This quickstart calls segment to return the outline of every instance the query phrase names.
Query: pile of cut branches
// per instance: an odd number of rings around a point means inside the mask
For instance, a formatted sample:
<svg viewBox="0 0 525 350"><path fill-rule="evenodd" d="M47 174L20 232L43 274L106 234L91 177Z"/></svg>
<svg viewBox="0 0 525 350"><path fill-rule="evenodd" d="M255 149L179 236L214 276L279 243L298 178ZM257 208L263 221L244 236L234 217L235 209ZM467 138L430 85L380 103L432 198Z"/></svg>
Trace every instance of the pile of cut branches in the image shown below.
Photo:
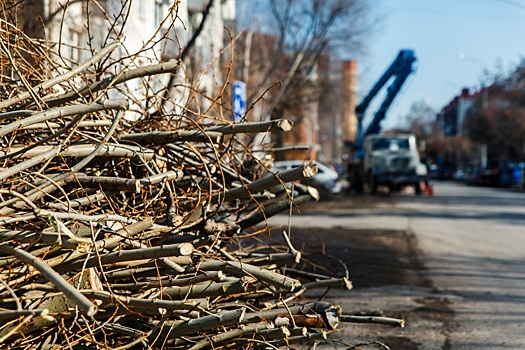
<svg viewBox="0 0 525 350"><path fill-rule="evenodd" d="M129 65L114 74L110 74L111 54L121 43L117 41L105 47L87 61L72 68L64 61L53 59L49 50L5 22L0 22L0 144L0 345L16 349L92 348L114 349L161 348L277 347L323 339L343 321L374 321L400 325L403 321L359 319L344 315L337 305L300 299L303 292L313 288L352 287L347 276L324 276L296 271L292 277L285 267L299 263L301 255L292 245L289 236L283 231L282 244L263 251L243 248L241 241L269 230L266 219L291 207L318 198L313 188L285 185L316 175L315 163L280 173L269 172L266 160L253 154L250 145L238 141L260 133L288 131L293 125L285 119L268 122L235 124L216 117L196 118L184 108L170 114L159 108L152 114L150 106L163 106L166 102L160 93L132 105L141 107L139 120L124 119L131 102L125 93L126 82L141 78L146 84L157 75L177 72L181 62L171 61L138 68ZM120 95L109 89L120 89Z"/></svg>

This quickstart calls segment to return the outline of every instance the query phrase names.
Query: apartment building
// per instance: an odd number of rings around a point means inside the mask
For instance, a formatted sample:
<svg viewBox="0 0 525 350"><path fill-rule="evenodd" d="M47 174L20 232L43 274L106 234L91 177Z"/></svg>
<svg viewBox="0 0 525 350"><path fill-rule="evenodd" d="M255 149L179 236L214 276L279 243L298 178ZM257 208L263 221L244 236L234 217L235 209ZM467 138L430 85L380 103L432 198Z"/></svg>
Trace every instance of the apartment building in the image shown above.
<svg viewBox="0 0 525 350"><path fill-rule="evenodd" d="M65 67L71 67L90 58L99 49L118 38L122 39L123 45L114 52L115 57L123 58L121 66L114 66L115 73L124 66L131 68L177 59L188 44L206 15L206 21L194 45L182 71L189 74L176 77L182 80L192 77L191 84L198 84L195 89L211 96L222 83L220 52L228 44L225 40L225 26L233 26L235 19L235 0L140 0L126 1L116 0L78 1L58 0L25 1L17 7L20 28L29 36L45 40L56 54ZM162 89L170 77L165 75L147 83L153 91L145 91L143 82L133 80L127 84L126 89L139 101L147 94ZM127 113L131 119L138 118ZM203 103L209 100L203 99Z"/></svg>
<svg viewBox="0 0 525 350"><path fill-rule="evenodd" d="M469 89L464 88L459 95L455 96L437 115L437 120L441 136L463 136L463 126L468 110L474 105L475 99L479 94L479 92L474 94L470 93Z"/></svg>

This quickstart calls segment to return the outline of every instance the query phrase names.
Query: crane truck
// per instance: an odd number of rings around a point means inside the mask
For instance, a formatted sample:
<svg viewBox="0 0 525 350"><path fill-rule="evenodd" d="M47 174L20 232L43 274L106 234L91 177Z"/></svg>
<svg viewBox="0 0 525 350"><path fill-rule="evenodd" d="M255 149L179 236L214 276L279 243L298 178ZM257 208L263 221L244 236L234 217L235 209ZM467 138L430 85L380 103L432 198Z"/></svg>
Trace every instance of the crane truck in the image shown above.
<svg viewBox="0 0 525 350"><path fill-rule="evenodd" d="M365 97L356 107L356 112L358 124L356 141L347 168L349 180L352 188L358 193L362 192L367 188L374 194L379 186L386 186L391 191L399 190L408 185L414 186L416 194L422 193L421 183L426 177L426 166L420 162L415 135L411 134L381 134L381 122L385 119L387 111L409 76L414 70L414 65L416 58L413 50L403 49L398 54L395 59ZM363 132L363 120L368 107L373 99L393 77L393 82L388 86L386 96L367 128Z"/></svg>

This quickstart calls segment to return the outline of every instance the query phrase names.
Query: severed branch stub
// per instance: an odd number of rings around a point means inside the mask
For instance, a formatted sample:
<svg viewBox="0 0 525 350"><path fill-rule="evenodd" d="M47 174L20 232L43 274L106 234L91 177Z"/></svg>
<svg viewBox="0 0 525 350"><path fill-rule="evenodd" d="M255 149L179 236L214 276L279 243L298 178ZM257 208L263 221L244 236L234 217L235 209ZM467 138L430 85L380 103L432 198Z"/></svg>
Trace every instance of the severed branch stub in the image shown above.
<svg viewBox="0 0 525 350"><path fill-rule="evenodd" d="M143 187L160 183L163 181L170 181L180 179L184 176L181 171L173 171L173 170L162 174L158 174L144 179L131 179L106 176L90 176L83 174L77 174L73 177L68 178L64 184L72 186L77 184L84 188L100 188L113 191L122 191L136 193L140 193Z"/></svg>
<svg viewBox="0 0 525 350"><path fill-rule="evenodd" d="M219 143L221 139L222 133L213 131L204 133L199 130L195 131L187 131L182 130L178 131L171 131L163 132L159 131L144 133L139 133L120 135L119 139L125 142L125 141L137 143L141 145L151 145L155 146L164 145L171 143L184 142L204 142Z"/></svg>
<svg viewBox="0 0 525 350"><path fill-rule="evenodd" d="M276 287L285 289L287 291L291 292L300 287L300 281L288 277L260 267L251 265L247 263L241 263L233 261L218 261L208 260L210 261L205 261L199 264L198 268L207 271L221 271L233 273L245 273L254 277L262 281L270 284ZM187 271L195 270L193 268Z"/></svg>
<svg viewBox="0 0 525 350"><path fill-rule="evenodd" d="M402 319L398 319L385 317L371 316L361 316L345 315L341 315L341 322L362 323L366 323L379 324L403 328L405 325L405 321Z"/></svg>
<svg viewBox="0 0 525 350"><path fill-rule="evenodd" d="M316 163L310 162L296 168L280 172L274 175L270 174L243 187L232 189L222 194L222 193L212 196L211 203L216 203L220 201L228 202L237 199L242 199L247 198L254 194L271 188L272 187L281 185L284 183L303 180L312 177L317 173L318 169Z"/></svg>
<svg viewBox="0 0 525 350"><path fill-rule="evenodd" d="M249 122L233 124L229 125L212 127L206 128L206 132L219 132L225 134L248 133L256 133L276 131L281 131L286 132L290 131L293 127L293 122L288 119L279 119L266 122Z"/></svg>

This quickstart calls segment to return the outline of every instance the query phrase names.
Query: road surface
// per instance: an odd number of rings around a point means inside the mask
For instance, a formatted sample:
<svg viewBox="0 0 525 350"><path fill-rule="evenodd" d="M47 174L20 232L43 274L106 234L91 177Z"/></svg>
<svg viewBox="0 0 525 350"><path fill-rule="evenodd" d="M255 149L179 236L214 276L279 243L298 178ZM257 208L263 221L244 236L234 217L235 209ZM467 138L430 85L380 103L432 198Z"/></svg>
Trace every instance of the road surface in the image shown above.
<svg viewBox="0 0 525 350"><path fill-rule="evenodd" d="M359 229L362 235L380 232L404 232L411 247L400 249L407 243L400 239L390 245L399 248L408 263L423 265L424 269L414 270L421 283L386 283L381 287L358 289L348 292L337 292L333 298L345 308L377 310L407 318L407 327L402 330L350 327L339 335L351 343L373 341L375 337L395 349L525 349L525 192L519 191L464 186L456 183L440 182L434 184L434 197L419 197L406 193L368 197L349 197L328 203L318 203L291 217L292 233L302 229L339 230L339 235ZM282 215L272 219L271 224L288 225L289 217ZM344 236L340 240L340 251L343 247Z"/></svg>

